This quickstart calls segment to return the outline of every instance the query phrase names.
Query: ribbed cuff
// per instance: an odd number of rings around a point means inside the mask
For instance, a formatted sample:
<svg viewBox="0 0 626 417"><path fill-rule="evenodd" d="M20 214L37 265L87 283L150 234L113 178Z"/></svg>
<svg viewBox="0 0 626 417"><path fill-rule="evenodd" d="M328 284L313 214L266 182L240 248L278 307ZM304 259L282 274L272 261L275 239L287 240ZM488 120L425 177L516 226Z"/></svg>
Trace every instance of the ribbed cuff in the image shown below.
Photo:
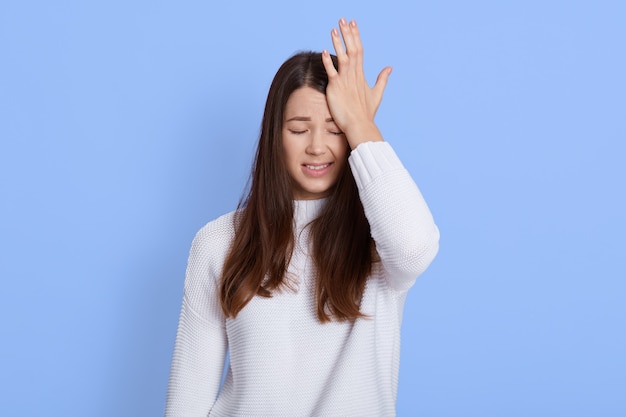
<svg viewBox="0 0 626 417"><path fill-rule="evenodd" d="M389 142L365 142L358 145L351 153L349 159L349 163L358 188L360 191L376 178L385 172L400 169L405 169Z"/></svg>

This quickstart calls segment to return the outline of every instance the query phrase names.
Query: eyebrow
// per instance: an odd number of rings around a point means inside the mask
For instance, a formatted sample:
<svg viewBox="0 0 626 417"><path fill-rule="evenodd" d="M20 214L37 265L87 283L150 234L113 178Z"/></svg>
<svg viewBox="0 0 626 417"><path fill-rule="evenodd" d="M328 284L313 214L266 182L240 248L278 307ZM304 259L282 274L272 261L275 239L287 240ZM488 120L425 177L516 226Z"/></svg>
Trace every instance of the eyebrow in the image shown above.
<svg viewBox="0 0 626 417"><path fill-rule="evenodd" d="M310 117L300 116L295 116L285 121L285 122L298 121L311 121L311 119ZM325 119L325 122L334 122L334 119L331 117Z"/></svg>

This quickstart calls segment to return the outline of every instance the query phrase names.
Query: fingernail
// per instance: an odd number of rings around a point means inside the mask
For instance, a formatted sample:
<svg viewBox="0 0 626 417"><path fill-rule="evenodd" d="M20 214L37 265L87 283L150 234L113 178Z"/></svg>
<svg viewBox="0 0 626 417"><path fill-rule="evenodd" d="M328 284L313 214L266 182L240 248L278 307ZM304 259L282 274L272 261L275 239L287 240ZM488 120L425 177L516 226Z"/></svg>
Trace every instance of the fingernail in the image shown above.
<svg viewBox="0 0 626 417"><path fill-rule="evenodd" d="M339 34L338 30L335 28L333 28L332 33L334 36L338 36Z"/></svg>
<svg viewBox="0 0 626 417"><path fill-rule="evenodd" d="M349 24L353 27L356 27L356 20L352 20L353 21Z"/></svg>
<svg viewBox="0 0 626 417"><path fill-rule="evenodd" d="M340 20L340 22L342 25L346 25L347 23L346 19L342 17Z"/></svg>

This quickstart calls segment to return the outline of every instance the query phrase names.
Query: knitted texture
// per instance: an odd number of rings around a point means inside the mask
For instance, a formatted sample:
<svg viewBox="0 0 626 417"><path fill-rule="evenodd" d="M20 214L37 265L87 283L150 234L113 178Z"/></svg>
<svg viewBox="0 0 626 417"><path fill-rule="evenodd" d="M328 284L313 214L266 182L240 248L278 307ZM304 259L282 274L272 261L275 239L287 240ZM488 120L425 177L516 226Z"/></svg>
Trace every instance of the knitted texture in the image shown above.
<svg viewBox="0 0 626 417"><path fill-rule="evenodd" d="M223 317L217 293L222 266L234 234L232 212L209 223L200 230L193 241L187 269L182 306L171 369L165 413L166 417L185 416L272 416L340 416L345 417L394 416L397 390L402 312L407 291L434 258L438 249L439 233L421 193L387 142L367 142L352 151L349 161L381 261L374 265L361 301L361 311L369 317L351 322L320 323L316 315L314 274L306 225L318 215L326 200L294 201L296 244L287 275L298 284L294 291L277 292L270 298L254 297L234 319ZM225 383L220 391L220 385L227 349L231 355Z"/></svg>

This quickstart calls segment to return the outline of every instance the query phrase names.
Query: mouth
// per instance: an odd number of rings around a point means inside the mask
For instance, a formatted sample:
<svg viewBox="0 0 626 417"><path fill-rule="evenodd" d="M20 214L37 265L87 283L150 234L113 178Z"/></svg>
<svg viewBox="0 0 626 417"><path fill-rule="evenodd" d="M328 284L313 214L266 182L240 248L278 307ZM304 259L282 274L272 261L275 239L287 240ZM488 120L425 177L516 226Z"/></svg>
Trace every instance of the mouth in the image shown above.
<svg viewBox="0 0 626 417"><path fill-rule="evenodd" d="M316 165L310 164L304 164L304 166L308 169L316 171L320 171L330 166L331 164L332 163L328 163L324 164L314 164Z"/></svg>
<svg viewBox="0 0 626 417"><path fill-rule="evenodd" d="M325 175L330 172L333 167L334 163L330 162L326 163L314 164L308 163L302 164L302 169L304 174L310 177L317 178L321 177Z"/></svg>

